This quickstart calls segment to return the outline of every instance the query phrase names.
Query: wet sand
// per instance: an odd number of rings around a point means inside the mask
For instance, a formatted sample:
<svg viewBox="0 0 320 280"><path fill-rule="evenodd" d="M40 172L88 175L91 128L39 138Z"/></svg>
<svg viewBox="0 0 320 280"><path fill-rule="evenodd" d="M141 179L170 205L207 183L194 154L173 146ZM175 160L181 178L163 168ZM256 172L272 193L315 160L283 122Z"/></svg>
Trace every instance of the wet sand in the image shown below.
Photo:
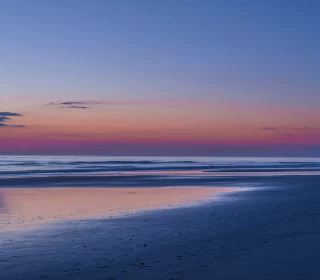
<svg viewBox="0 0 320 280"><path fill-rule="evenodd" d="M106 218L129 215L140 211L166 209L170 208L183 207L206 202L211 200L220 194L239 190L239 188L221 188L217 187L213 188L193 187L166 187L164 188L14 188L12 189L8 188L0 189L0 193L3 205L0 209L0 230L22 230L37 227L41 227L45 223L59 221Z"/></svg>
<svg viewBox="0 0 320 280"><path fill-rule="evenodd" d="M285 176L261 180L257 179L248 180L248 184L267 187L244 192L234 192L225 196L226 199L214 201L196 206L144 212L140 212L133 216L110 219L78 220L70 221L66 225L53 228L27 232L18 236L2 234L0 249L0 264L1 280L22 279L125 279L180 279L250 279L254 280L259 279L320 279L319 265L320 257L320 176Z"/></svg>

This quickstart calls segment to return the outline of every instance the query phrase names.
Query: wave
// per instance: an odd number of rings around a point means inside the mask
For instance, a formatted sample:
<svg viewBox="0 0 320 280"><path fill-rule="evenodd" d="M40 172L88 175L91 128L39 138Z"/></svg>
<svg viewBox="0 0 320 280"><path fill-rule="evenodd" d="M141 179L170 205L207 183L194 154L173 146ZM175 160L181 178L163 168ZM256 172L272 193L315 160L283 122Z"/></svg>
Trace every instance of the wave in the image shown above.
<svg viewBox="0 0 320 280"><path fill-rule="evenodd" d="M118 158L98 157L64 156L36 156L6 157L0 156L0 179L3 178L51 176L68 176L75 175L79 176L83 175L87 176L99 174L105 174L127 172L148 172L157 171L161 172L166 171L187 171L219 172L223 173L230 172L279 172L304 171L320 171L320 159L310 159L309 161L305 159L279 159L257 158L158 158Z"/></svg>
<svg viewBox="0 0 320 280"><path fill-rule="evenodd" d="M177 164L186 163L190 164L193 163L197 163L194 161L101 161L93 161L89 162L85 161L84 162L78 161L80 162L70 162L67 164L72 165L91 164L119 164L123 165L130 164Z"/></svg>
<svg viewBox="0 0 320 280"><path fill-rule="evenodd" d="M235 168L225 169L204 170L201 172L206 172L210 173L211 172L222 172L220 173L227 172L234 172L238 173L245 172L284 172L305 171L320 171L320 167L316 168L298 168L300 169L294 168L249 168L233 169Z"/></svg>

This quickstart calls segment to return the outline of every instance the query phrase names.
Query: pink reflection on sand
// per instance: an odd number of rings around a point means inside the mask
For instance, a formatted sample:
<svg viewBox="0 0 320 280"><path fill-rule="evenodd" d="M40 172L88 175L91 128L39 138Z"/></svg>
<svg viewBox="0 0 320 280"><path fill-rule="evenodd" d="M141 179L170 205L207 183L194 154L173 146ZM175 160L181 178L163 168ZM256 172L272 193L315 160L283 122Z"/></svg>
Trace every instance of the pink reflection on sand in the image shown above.
<svg viewBox="0 0 320 280"><path fill-rule="evenodd" d="M125 215L145 210L152 210L186 206L191 205L213 199L216 195L227 192L238 190L238 188L215 188L181 187L167 187L165 188L51 188L45 189L27 188L1 189L2 199L5 200L6 207L5 211L0 209L0 229L4 230L11 229L25 229L31 226L36 226L45 223L63 220L70 220L87 219L118 216Z"/></svg>

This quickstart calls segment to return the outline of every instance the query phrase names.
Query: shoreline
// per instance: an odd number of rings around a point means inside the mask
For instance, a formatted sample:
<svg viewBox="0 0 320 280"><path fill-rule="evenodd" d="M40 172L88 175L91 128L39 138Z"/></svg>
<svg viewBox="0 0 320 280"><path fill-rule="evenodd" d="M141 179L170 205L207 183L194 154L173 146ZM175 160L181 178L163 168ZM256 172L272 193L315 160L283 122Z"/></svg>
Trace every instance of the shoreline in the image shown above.
<svg viewBox="0 0 320 280"><path fill-rule="evenodd" d="M253 172L249 173L243 172L234 172L233 175L226 172L222 172L218 174L211 174L214 172L193 172L188 175L182 175L184 172L173 172L177 174L175 176L167 172L165 173L169 175L147 173L135 174L106 175L82 176L64 176L42 177L18 178L0 179L1 188L28 188L32 187L39 188L53 188L57 187L64 188L87 188L92 186L93 183L95 188L111 188L134 187L152 188L173 187L191 187L198 186L202 187L218 186L222 184L237 184L241 182L249 183L248 182L264 181L285 180L297 177L301 177L320 176L320 171L306 171L308 172L299 171L295 172L260 172Z"/></svg>

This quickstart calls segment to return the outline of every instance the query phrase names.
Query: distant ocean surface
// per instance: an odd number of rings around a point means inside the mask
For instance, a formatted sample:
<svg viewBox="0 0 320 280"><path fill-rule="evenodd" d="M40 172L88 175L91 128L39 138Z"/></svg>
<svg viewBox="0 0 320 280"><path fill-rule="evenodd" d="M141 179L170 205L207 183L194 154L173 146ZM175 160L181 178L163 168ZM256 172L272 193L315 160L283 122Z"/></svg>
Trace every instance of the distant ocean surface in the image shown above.
<svg viewBox="0 0 320 280"><path fill-rule="evenodd" d="M128 175L132 176L137 175L171 175L204 175L209 176L211 175L222 176L253 173L265 174L289 173L320 172L320 158L289 158L223 157L113 157L91 156L0 156L0 185L7 180L18 179L46 178L85 177L95 177Z"/></svg>

